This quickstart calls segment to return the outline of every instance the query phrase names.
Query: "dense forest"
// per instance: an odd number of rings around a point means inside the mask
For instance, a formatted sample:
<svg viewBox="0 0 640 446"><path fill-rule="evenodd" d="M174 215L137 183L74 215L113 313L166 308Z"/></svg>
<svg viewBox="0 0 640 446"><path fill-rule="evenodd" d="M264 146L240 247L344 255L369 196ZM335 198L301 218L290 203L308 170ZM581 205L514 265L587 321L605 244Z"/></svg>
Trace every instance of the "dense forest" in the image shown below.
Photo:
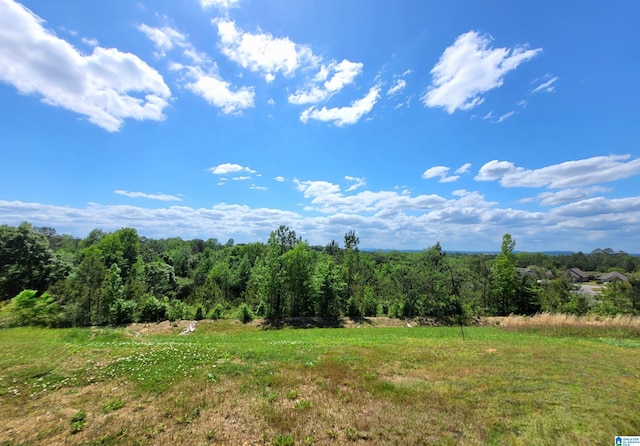
<svg viewBox="0 0 640 446"><path fill-rule="evenodd" d="M433 318L444 323L462 323L473 317L487 315L532 314L543 311L577 314L640 314L640 258L608 249L567 255L515 252L516 241L508 234L504 234L499 254L448 254L439 243L420 252L360 251L360 239L354 231L346 232L342 245L334 240L323 246L311 246L285 225L274 230L266 243L235 244L232 239L222 244L215 238L186 240L180 238L154 239L139 236L134 228L125 228L109 233L96 229L83 239L57 234L53 228L33 226L25 222L18 226L0 226L0 326L25 325L66 326L111 325L168 320L238 317L246 321L256 316L274 320L293 317L352 318L373 316ZM625 280L607 282L595 295L583 292L567 273L568 268L578 268L593 274L615 271L623 273Z"/></svg>

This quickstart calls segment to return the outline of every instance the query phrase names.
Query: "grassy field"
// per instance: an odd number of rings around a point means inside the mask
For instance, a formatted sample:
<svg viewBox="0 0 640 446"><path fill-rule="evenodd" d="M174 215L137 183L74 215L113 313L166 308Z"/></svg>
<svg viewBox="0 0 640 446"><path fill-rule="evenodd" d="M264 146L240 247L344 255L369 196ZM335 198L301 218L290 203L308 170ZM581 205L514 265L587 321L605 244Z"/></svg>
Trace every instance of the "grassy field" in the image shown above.
<svg viewBox="0 0 640 446"><path fill-rule="evenodd" d="M621 326L521 325L466 327L463 341L459 327L364 327L266 330L229 321L201 321L192 335L179 336L180 328L164 325L164 331L142 326L114 329L70 329L52 330L28 328L0 330L0 445L46 444L119 445L206 445L287 445L368 444L383 445L532 444L611 445L615 435L640 435L640 331Z"/></svg>

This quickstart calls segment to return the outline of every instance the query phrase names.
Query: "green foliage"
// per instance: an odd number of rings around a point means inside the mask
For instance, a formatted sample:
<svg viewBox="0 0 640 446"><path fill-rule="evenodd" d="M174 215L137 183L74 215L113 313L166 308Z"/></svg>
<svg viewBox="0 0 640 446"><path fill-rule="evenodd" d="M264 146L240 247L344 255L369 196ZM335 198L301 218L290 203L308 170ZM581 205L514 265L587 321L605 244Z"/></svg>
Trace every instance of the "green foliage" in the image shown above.
<svg viewBox="0 0 640 446"><path fill-rule="evenodd" d="M115 411L120 409L125 406L124 405L121 398L117 398L115 399L110 401L102 405L102 412L106 414L107 413Z"/></svg>
<svg viewBox="0 0 640 446"><path fill-rule="evenodd" d="M253 319L253 314L250 308L247 304L243 303L238 307L237 314L237 316L240 321L245 324L251 322Z"/></svg>
<svg viewBox="0 0 640 446"><path fill-rule="evenodd" d="M273 443L274 446L292 446L295 444L295 440L293 435L289 434L285 435L278 435L274 438Z"/></svg>
<svg viewBox="0 0 640 446"><path fill-rule="evenodd" d="M160 322L167 319L167 306L164 302L160 302L156 297L150 294L146 294L142 299L138 309L137 322Z"/></svg>
<svg viewBox="0 0 640 446"><path fill-rule="evenodd" d="M6 305L0 308L0 326L26 326L30 325L35 326L53 327L59 325L59 307L53 297L47 293L38 295L36 290L23 290Z"/></svg>
<svg viewBox="0 0 640 446"><path fill-rule="evenodd" d="M219 319L226 313L237 314L242 303L255 311L255 315L273 319L304 316L333 318L343 315L354 317L386 316L395 317L431 317L447 322L460 321L471 315L533 314L539 311L565 312L578 315L593 312L604 314L640 313L640 277L629 272L640 268L640 259L608 249L565 256L548 256L538 253L514 253L515 241L509 234L504 234L500 255L445 254L439 243L421 252L359 252L359 238L353 230L345 233L343 250L334 240L323 248L311 247L285 225L273 230L267 244L220 243L216 240L141 239L131 227L108 233L95 229L83 240L56 234L54 228L34 228L26 222L18 227L0 226L0 301L6 301L0 312L0 325L35 324L53 326L120 325L136 320ZM589 271L624 271L629 278L628 282L606 285L602 294L591 297L577 292L562 276L567 266L576 266ZM10 302L23 288L48 297L25 310ZM516 267L526 267L526 274ZM7 289L17 289L8 296Z"/></svg>
<svg viewBox="0 0 640 446"><path fill-rule="evenodd" d="M85 411L80 411L75 413L72 417L70 421L70 434L76 434L82 431L86 425L87 421L86 419L87 415Z"/></svg>
<svg viewBox="0 0 640 446"><path fill-rule="evenodd" d="M207 316L210 319L216 320L222 318L224 313L224 307L219 303L212 307Z"/></svg>
<svg viewBox="0 0 640 446"><path fill-rule="evenodd" d="M44 234L34 229L30 224L25 222L16 227L0 225L0 301L12 298L25 289L32 289L40 293L45 292L49 285L62 278L68 274L68 266L59 260L50 248L48 239Z"/></svg>

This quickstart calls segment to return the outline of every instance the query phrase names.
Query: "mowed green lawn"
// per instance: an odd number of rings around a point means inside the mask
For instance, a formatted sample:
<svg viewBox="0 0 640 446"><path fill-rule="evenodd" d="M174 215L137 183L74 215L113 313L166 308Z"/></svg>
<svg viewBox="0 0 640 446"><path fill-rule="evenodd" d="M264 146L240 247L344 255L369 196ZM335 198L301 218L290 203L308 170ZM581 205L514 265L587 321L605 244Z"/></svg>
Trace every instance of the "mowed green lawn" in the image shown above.
<svg viewBox="0 0 640 446"><path fill-rule="evenodd" d="M381 327L266 330L229 321L202 321L192 335L164 334L136 334L133 329L0 329L0 445L29 444L143 445L342 444L408 445L431 444L532 444L611 445L615 435L640 435L640 337L621 331L510 331L495 327L466 327L463 341L459 327Z"/></svg>

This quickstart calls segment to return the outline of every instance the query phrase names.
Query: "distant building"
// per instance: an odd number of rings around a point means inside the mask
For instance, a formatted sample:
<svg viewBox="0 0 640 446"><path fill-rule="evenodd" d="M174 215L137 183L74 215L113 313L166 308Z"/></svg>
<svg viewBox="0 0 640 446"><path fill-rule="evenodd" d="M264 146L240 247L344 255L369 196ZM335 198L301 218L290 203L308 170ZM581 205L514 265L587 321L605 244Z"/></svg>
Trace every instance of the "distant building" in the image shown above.
<svg viewBox="0 0 640 446"><path fill-rule="evenodd" d="M571 268L567 269L567 274L571 280L575 281L576 282L587 282L591 279L590 278L589 274L583 271L578 268Z"/></svg>
<svg viewBox="0 0 640 446"><path fill-rule="evenodd" d="M609 282L613 282L617 281L624 282L628 281L628 277L620 272L614 271L615 272L604 273L606 274L601 274L598 279L602 282L604 283Z"/></svg>

